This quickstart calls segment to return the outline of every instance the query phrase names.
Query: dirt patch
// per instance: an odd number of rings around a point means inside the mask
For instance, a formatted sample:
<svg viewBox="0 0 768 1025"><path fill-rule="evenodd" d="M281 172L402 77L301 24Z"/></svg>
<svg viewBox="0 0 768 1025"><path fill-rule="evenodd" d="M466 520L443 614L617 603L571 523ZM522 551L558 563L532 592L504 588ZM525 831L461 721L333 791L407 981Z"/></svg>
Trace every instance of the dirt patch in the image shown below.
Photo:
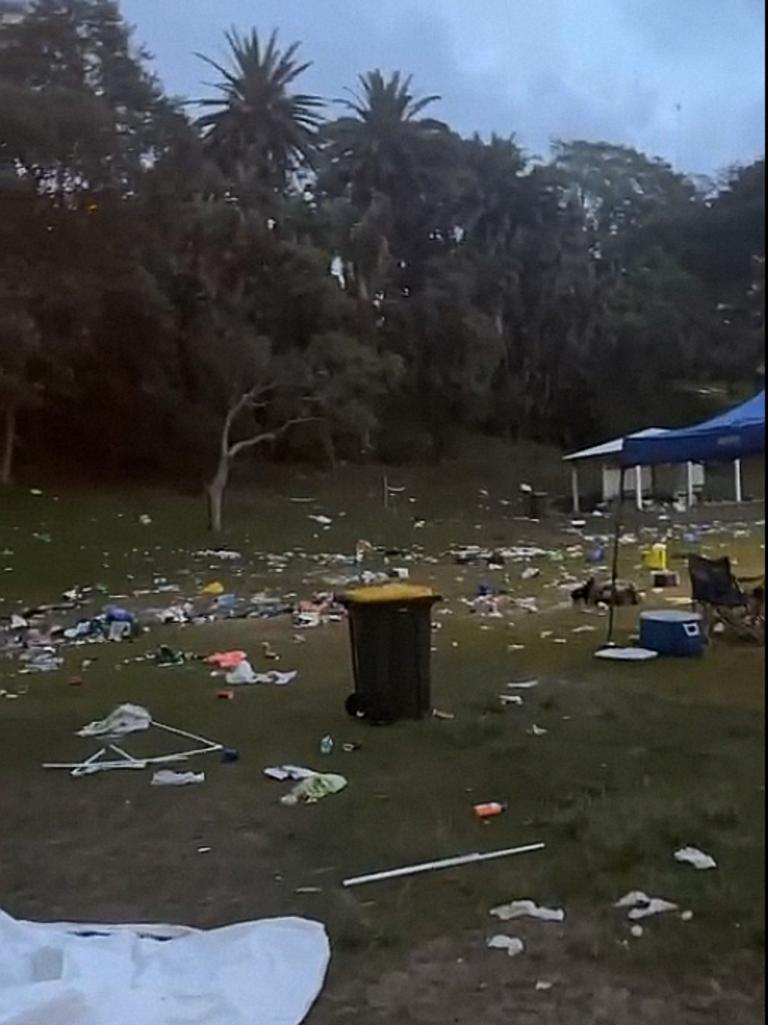
<svg viewBox="0 0 768 1025"><path fill-rule="evenodd" d="M487 933L473 932L458 938L443 938L418 946L394 968L377 973L362 962L355 972L350 964L333 968L326 988L307 1025L473 1025L665 1025L714 1025L723 1021L731 1025L755 1025L763 1021L764 992L758 966L735 965L719 978L709 977L689 982L639 972L630 965L632 948L626 949L627 967L606 963L595 951L600 928L590 923L551 928L534 923L520 923L507 933L522 937L527 949L512 960L503 951L486 949ZM654 942L651 936L632 943Z"/></svg>

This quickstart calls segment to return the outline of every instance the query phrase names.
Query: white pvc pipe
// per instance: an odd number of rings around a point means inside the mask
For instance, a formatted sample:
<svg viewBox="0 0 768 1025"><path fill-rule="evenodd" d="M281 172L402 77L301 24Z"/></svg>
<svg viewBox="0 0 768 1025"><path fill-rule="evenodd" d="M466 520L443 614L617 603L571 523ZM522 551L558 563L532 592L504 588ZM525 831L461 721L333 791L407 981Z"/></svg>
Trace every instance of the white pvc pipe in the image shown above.
<svg viewBox="0 0 768 1025"><path fill-rule="evenodd" d="M740 504L743 500L742 485L742 475L741 460L737 458L734 462L735 501Z"/></svg>
<svg viewBox="0 0 768 1025"><path fill-rule="evenodd" d="M687 505L689 509L693 507L694 499L693 462L689 461L686 464Z"/></svg>
<svg viewBox="0 0 768 1025"><path fill-rule="evenodd" d="M410 875L416 874L483 861L545 849L545 844L541 842L524 846L485 853L477 852L470 854L380 872L346 879L342 882L343 887L348 887Z"/></svg>
<svg viewBox="0 0 768 1025"><path fill-rule="evenodd" d="M635 484L636 506L639 511L642 511L643 507L642 480L642 467L638 464L635 468Z"/></svg>
<svg viewBox="0 0 768 1025"><path fill-rule="evenodd" d="M221 749L222 745L205 737L198 735L152 720L151 725L171 733L193 740L198 741L209 746L212 749Z"/></svg>
<svg viewBox="0 0 768 1025"><path fill-rule="evenodd" d="M574 513L580 513L580 507L579 482L578 468L575 464L571 471L572 499L572 509Z"/></svg>

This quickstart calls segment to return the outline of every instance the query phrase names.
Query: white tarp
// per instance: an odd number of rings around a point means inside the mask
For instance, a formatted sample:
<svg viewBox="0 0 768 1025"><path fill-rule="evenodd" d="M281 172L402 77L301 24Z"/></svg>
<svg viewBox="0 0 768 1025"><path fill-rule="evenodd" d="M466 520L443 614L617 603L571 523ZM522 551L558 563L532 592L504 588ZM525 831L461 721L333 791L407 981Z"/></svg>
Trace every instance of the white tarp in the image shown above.
<svg viewBox="0 0 768 1025"><path fill-rule="evenodd" d="M240 923L207 931L159 926L118 926L42 924L19 921L0 911L0 1025L300 1025L321 990L330 957L330 946L322 923L299 918L280 918Z"/></svg>

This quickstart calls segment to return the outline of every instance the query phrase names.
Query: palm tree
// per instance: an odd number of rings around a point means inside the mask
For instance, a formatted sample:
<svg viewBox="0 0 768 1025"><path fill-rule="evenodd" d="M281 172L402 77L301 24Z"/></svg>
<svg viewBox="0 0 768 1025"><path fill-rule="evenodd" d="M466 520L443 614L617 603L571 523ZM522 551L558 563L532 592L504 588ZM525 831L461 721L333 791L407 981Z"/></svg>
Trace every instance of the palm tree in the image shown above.
<svg viewBox="0 0 768 1025"><path fill-rule="evenodd" d="M443 176L452 165L445 148L451 134L444 122L419 116L427 107L439 99L436 95L417 97L411 92L411 77L395 72L387 79L378 69L359 76L359 91L349 99L338 100L350 113L326 126L323 133L325 165L320 181L321 191L349 198L355 214L346 239L341 247L349 278L359 299L368 302L380 288L392 259L402 261L414 240L429 236L430 228L421 223L424 217L427 197L435 190L437 176Z"/></svg>
<svg viewBox="0 0 768 1025"><path fill-rule="evenodd" d="M386 195L397 206L398 200L426 188L426 173L430 164L435 164L437 144L448 136L449 130L442 121L418 117L425 108L441 98L437 94L416 98L411 91L411 76L402 77L398 71L386 79L378 69L359 76L360 91L350 99L339 100L351 114L335 121L327 127L325 134L329 143L328 152L332 168L351 185L353 202L363 210L368 207L375 193Z"/></svg>
<svg viewBox="0 0 768 1025"><path fill-rule="evenodd" d="M245 37L232 30L226 34L231 66L227 68L201 53L197 55L220 73L223 80L212 85L223 95L199 101L200 105L212 110L198 119L208 151L227 175L249 173L273 188L283 188L294 170L311 164L317 130L322 119L318 112L324 104L318 96L289 92L289 87L310 66L310 62L300 63L295 59L300 44L294 43L283 51L277 46L277 33L273 31L264 49L255 30Z"/></svg>

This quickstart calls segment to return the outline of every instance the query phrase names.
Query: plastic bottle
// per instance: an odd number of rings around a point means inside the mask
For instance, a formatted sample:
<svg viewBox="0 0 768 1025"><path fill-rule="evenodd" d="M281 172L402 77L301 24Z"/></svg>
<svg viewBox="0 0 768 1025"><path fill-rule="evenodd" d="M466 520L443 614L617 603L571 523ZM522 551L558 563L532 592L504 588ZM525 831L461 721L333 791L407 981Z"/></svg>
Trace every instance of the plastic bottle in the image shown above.
<svg viewBox="0 0 768 1025"><path fill-rule="evenodd" d="M506 802L499 802L493 801L478 804L474 806L473 810L476 817L482 819L492 817L503 813L507 808Z"/></svg>
<svg viewBox="0 0 768 1025"><path fill-rule="evenodd" d="M333 738L329 735L325 735L320 742L320 753L324 755L328 755L332 753L334 749L334 743Z"/></svg>

